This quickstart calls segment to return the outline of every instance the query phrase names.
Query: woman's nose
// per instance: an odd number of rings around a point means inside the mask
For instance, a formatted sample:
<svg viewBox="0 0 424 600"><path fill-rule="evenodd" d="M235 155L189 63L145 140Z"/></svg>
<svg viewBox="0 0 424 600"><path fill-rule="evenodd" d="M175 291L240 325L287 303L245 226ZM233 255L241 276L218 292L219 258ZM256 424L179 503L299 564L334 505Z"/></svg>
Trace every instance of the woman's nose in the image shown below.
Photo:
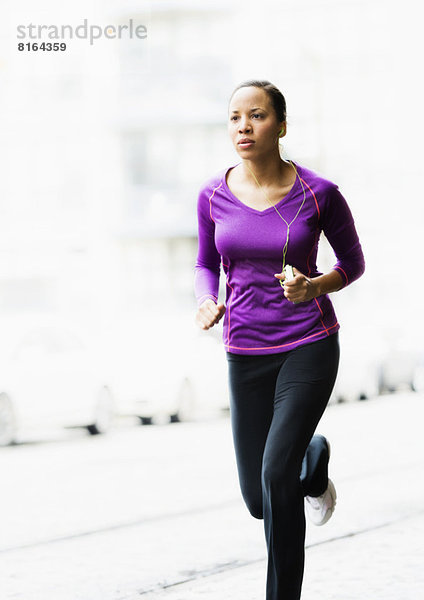
<svg viewBox="0 0 424 600"><path fill-rule="evenodd" d="M239 124L239 128L240 132L242 132L250 130L251 126L248 120L243 120L241 119Z"/></svg>

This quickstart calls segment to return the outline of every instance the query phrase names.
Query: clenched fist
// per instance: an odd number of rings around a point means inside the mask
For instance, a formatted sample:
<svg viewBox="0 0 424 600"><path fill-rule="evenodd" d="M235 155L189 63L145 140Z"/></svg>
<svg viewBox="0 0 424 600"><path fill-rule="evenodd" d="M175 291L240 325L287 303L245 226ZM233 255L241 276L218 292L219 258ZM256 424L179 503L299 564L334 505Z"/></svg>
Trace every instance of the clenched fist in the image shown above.
<svg viewBox="0 0 424 600"><path fill-rule="evenodd" d="M298 270L293 267L293 271L295 276L292 280L285 282L285 277L284 273L275 274L274 276L278 279L284 282L284 296L291 302L295 304L311 300L318 295L316 283L313 279L307 277Z"/></svg>
<svg viewBox="0 0 424 600"><path fill-rule="evenodd" d="M201 304L196 315L195 320L198 325L201 329L206 330L212 327L221 319L225 312L225 307L223 303L216 304L210 297Z"/></svg>

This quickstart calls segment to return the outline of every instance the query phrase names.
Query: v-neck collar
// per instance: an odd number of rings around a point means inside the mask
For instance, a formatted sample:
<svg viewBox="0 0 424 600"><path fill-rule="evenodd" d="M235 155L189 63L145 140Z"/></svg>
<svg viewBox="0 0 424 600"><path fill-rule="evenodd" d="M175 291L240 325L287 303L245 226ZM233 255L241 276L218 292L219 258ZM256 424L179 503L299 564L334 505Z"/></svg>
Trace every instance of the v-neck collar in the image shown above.
<svg viewBox="0 0 424 600"><path fill-rule="evenodd" d="M260 215L265 215L271 212L275 212L275 208L279 208L282 204L290 200L297 190L299 186L299 179L301 176L301 168L296 162L291 160L290 162L295 166L298 173L296 177L295 181L288 193L280 200L275 204L263 210L259 210L249 206L240 200L230 189L228 185L226 180L228 172L233 168L241 164L241 161L229 167L224 171L222 179L223 187L235 202L240 205L245 209L255 214Z"/></svg>

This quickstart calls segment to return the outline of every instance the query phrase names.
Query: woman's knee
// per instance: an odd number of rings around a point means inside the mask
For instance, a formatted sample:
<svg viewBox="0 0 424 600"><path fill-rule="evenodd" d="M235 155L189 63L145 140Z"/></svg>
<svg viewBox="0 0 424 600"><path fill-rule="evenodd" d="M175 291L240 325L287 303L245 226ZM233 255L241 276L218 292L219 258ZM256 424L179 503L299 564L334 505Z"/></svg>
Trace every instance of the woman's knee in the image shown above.
<svg viewBox="0 0 424 600"><path fill-rule="evenodd" d="M273 488L282 489L289 487L299 480L300 472L300 468L296 461L292 461L287 458L280 457L279 459L264 460L262 472L262 485L265 490Z"/></svg>
<svg viewBox="0 0 424 600"><path fill-rule="evenodd" d="M250 513L254 518L259 519L263 519L263 507L262 496L258 497L257 495L250 495L244 492L243 497L244 501Z"/></svg>

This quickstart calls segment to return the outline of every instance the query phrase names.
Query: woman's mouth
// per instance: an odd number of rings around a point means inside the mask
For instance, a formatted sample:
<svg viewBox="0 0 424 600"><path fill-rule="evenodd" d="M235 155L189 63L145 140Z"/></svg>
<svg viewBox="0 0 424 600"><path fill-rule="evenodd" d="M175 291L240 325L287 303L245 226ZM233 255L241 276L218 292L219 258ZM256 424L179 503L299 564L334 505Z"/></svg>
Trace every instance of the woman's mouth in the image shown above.
<svg viewBox="0 0 424 600"><path fill-rule="evenodd" d="M242 148L248 148L252 146L255 142L252 140L245 138L246 139L242 139L238 142L238 146Z"/></svg>

